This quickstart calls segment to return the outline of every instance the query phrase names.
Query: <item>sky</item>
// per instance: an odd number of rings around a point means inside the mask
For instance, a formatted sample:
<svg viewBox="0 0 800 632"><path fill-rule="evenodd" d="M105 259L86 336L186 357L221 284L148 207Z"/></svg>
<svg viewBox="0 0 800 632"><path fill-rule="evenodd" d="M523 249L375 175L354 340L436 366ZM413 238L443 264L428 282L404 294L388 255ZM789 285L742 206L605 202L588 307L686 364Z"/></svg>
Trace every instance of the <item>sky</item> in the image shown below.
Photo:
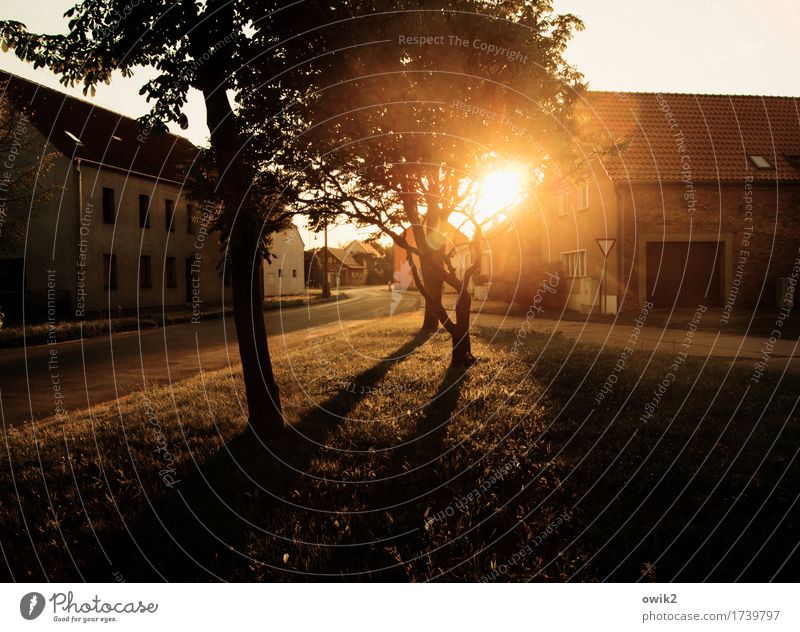
<svg viewBox="0 0 800 632"><path fill-rule="evenodd" d="M800 96L800 3L793 0L554 0L555 10L572 13L583 19L586 29L575 36L567 51L566 57L585 75L591 89L609 90L780 95ZM34 32L65 32L66 24L63 14L76 0L3 0L0 18L22 21ZM115 78L111 85L99 85L94 100L97 104L132 117L139 117L148 111L148 104L137 90L151 75L143 70L131 79ZM81 97L81 89L65 89L54 75L43 69L36 70L7 53L0 53L0 68ZM204 121L204 109L199 93L192 92L186 111L191 123L187 131L174 130L198 144L207 144L208 130ZM347 242L358 235L351 226L330 229L329 240L331 245ZM321 237L316 237L301 228L307 248L321 245Z"/></svg>

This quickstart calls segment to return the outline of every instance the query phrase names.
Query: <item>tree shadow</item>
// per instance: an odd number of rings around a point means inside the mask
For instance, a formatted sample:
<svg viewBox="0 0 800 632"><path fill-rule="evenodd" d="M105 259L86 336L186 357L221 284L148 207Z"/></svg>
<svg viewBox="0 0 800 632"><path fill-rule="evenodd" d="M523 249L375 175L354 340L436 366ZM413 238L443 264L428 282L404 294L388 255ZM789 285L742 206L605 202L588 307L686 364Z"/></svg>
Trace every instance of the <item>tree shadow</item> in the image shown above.
<svg viewBox="0 0 800 632"><path fill-rule="evenodd" d="M163 578L173 581L204 581L217 578L228 580L246 579L261 560L250 560L243 554L254 537L271 538L276 531L285 530L285 525L270 525L271 516L285 510L286 502L296 503L298 515L315 513L302 507L317 509L321 499L292 497L296 490L308 485L307 477L312 476L314 461L325 448L326 439L347 420L347 416L393 368L426 342L432 334L421 331L386 357L353 378L352 382L365 388L358 390L341 390L304 415L289 430L266 445L248 431L238 434L182 480L178 489L167 493L136 524L128 525L130 535L120 536L112 547L112 570L104 558L98 557L87 564L83 577L103 581L118 569L128 581L151 581ZM375 547L363 557L371 569L397 565L381 547ZM402 581L402 573L367 573L361 579ZM254 504L259 506L257 519L252 516ZM338 553L330 560L336 569ZM292 541L286 541L287 548L292 548ZM321 488L336 486L323 483ZM305 575L294 579L309 580Z"/></svg>
<svg viewBox="0 0 800 632"><path fill-rule="evenodd" d="M452 415L455 410L463 386L469 376L469 367L450 366L442 380L435 395L426 406L416 424L414 435L417 440L424 440L429 452L437 452L443 447L448 428Z"/></svg>

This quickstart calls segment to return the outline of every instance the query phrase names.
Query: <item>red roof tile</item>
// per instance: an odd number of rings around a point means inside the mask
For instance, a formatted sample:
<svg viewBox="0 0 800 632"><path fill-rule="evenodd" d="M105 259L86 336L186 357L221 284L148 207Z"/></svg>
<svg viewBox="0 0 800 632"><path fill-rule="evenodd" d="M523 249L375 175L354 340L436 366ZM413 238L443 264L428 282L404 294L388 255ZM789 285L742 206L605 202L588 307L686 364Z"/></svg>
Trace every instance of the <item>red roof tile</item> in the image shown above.
<svg viewBox="0 0 800 632"><path fill-rule="evenodd" d="M792 97L763 97L759 96L604 92L589 92L581 109L582 133L605 145L615 141L628 141L628 147L617 156L602 156L601 161L613 180L681 180L684 170L693 181L741 180L748 174L755 180L800 180L800 168L787 160L786 155L800 155L800 99ZM757 169L747 157L752 154L763 155L773 168Z"/></svg>
<svg viewBox="0 0 800 632"><path fill-rule="evenodd" d="M150 130L135 120L14 75L0 72L0 82L5 82L5 90L0 95L4 103L8 101L19 111L24 111L34 125L61 153L116 168L180 182L184 181L185 169L196 157L198 149L186 139L176 135ZM70 135L81 141L76 151L76 142Z"/></svg>

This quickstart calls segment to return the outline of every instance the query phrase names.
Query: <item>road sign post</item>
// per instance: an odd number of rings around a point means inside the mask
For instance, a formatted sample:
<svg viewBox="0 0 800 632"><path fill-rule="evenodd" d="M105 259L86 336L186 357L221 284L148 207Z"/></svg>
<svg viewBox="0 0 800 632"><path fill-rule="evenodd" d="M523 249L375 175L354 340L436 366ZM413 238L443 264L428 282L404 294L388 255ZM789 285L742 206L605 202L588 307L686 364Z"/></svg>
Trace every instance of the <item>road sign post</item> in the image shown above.
<svg viewBox="0 0 800 632"><path fill-rule="evenodd" d="M596 241L604 257L603 267L601 272L600 285L601 311L602 314L607 313L607 302L605 292L605 284L606 264L608 257L616 242L616 239L605 238L601 239L597 238Z"/></svg>

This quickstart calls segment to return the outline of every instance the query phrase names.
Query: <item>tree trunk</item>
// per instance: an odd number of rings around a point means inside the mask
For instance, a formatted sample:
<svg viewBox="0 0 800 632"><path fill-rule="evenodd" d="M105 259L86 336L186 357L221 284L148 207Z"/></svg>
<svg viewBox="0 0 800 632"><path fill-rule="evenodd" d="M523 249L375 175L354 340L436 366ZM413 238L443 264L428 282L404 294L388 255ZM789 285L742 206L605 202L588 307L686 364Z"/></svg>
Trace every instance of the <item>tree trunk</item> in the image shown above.
<svg viewBox="0 0 800 632"><path fill-rule="evenodd" d="M283 431L284 425L279 390L274 378L269 352L263 310L262 258L258 243L262 228L257 210L246 197L250 184L250 170L240 157L240 137L235 118L224 88L224 78L220 79L212 70L213 64L209 63L202 69L207 73L201 87L205 100L208 126L211 132L211 146L220 175L219 190L230 231L229 236L229 251L235 324L248 406L249 429L264 439Z"/></svg>
<svg viewBox="0 0 800 632"><path fill-rule="evenodd" d="M433 266L428 265L424 262L421 262L422 279L429 298L425 299L424 310L424 319L421 332L434 332L438 330L439 326L439 317L442 303L443 287L440 271Z"/></svg>
<svg viewBox="0 0 800 632"><path fill-rule="evenodd" d="M470 366L476 362L476 360L471 351L470 324L470 320L471 296L463 283L456 302L456 317L451 334L452 349L451 358L451 366L456 367L465 367Z"/></svg>
<svg viewBox="0 0 800 632"><path fill-rule="evenodd" d="M284 426L278 385L275 381L269 351L263 309L263 262L258 246L257 231L250 230L247 236L237 235L236 243L230 247L231 275L233 295L234 318L247 400L249 427L259 437L268 438L282 431ZM237 234L245 230L238 229Z"/></svg>

